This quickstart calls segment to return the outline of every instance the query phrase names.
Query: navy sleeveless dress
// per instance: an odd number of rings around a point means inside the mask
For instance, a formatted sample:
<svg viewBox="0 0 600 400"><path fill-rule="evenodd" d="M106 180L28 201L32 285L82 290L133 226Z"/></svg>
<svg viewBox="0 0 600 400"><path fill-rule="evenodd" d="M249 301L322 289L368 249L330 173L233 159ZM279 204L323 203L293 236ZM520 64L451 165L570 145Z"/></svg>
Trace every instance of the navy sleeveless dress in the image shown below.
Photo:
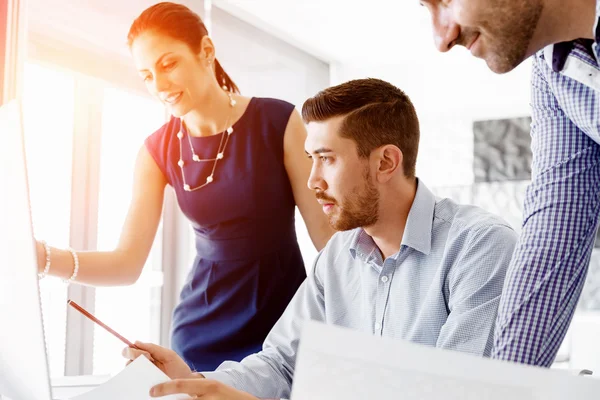
<svg viewBox="0 0 600 400"><path fill-rule="evenodd" d="M294 106L284 101L264 98L252 98L244 114L233 126L234 130L224 152L224 158L217 163L213 183L192 192L184 191L180 166L179 119L174 118L145 140L145 145L170 184L175 190L180 208L191 222L195 233L196 258L180 295L180 302L174 310L172 332L172 348L196 371L212 371L224 360L238 361L250 354L260 351L265 337L282 313L306 276L303 262L295 234L295 202L284 163L283 136ZM205 182L213 166L213 162L193 162L187 133L184 129L182 148L186 181L193 189ZM207 137L190 137L196 154L202 159L216 157L222 133Z"/></svg>

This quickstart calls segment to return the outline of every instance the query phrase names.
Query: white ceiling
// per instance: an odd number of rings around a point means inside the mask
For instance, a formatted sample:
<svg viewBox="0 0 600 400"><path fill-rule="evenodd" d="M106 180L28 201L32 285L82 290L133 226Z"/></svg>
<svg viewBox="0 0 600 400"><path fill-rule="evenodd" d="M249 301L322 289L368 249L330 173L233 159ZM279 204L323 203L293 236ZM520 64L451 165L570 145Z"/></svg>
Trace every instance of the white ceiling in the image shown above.
<svg viewBox="0 0 600 400"><path fill-rule="evenodd" d="M529 65L520 67L510 74L501 76L490 73L483 61L474 59L463 49L444 54L438 53L433 44L428 13L416 0L213 0L213 5L327 62L340 63L341 68L332 68L332 84L367 76L383 78L407 90L416 101L422 114L463 114L467 112L482 118L524 114L528 112L529 90ZM125 64L130 65L130 56L125 43L130 24L142 11L158 0L26 0L29 5L29 18L31 29L38 35L51 35L54 40L66 41L71 45L112 54L121 53ZM200 14L203 10L203 0L173 0L186 4Z"/></svg>
<svg viewBox="0 0 600 400"><path fill-rule="evenodd" d="M345 63L358 63L362 65L406 62L418 54L421 58L435 55L427 10L419 6L418 0L233 0L214 0L214 4L245 20L272 30L296 43L301 47L324 58Z"/></svg>
<svg viewBox="0 0 600 400"><path fill-rule="evenodd" d="M214 5L311 53L324 60L365 65L395 64L405 62L418 56L427 58L435 55L430 30L430 23L426 10L418 5L418 0L213 0ZM30 23L37 32L50 28L57 34L74 41L95 45L105 49L126 53L125 39L129 25L141 11L157 1L151 0L28 0ZM203 0L179 0L198 11L203 8Z"/></svg>

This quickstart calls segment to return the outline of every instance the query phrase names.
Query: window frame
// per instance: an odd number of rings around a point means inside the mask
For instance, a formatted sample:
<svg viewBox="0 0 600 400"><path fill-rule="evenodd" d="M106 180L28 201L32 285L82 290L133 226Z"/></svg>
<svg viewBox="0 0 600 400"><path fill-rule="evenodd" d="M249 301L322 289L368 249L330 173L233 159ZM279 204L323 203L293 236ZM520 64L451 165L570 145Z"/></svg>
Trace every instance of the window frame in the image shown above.
<svg viewBox="0 0 600 400"><path fill-rule="evenodd" d="M53 39L51 35L30 31L28 35L26 62L34 63L52 69L66 71L75 78L75 104L73 142L73 156L71 186L70 246L78 250L96 250L97 241L101 148L101 125L104 91L105 87L113 87L146 97L151 97L133 68L130 60L116 52L103 52L96 49L85 49ZM156 253L163 266L163 285L161 290L160 335L159 345L169 346L171 313L177 301L179 266L184 268L188 260L179 260L177 256L182 230L180 226L177 203L172 190L165 190L165 204L162 217L163 228L161 237L156 237L160 247ZM93 371L93 357L94 327L76 313L67 313L66 326L66 340L69 345L65 349L65 376L91 375ZM81 285L69 285L68 296L93 313L95 306L95 288ZM111 60L109 69L100 66L107 65L107 60ZM165 122L168 115L165 110Z"/></svg>

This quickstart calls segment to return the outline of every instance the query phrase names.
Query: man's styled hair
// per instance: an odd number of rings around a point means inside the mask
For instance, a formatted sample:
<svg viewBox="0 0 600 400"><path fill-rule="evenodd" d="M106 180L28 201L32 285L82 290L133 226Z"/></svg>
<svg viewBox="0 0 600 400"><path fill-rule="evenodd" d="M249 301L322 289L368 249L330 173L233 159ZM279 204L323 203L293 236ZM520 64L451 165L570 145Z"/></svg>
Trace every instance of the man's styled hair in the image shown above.
<svg viewBox="0 0 600 400"><path fill-rule="evenodd" d="M420 136L419 123L415 109L410 99L403 91L389 83L382 80L370 78L364 79L352 80L342 84L325 89L305 102L302 109L302 116L305 122L322 122L338 116L345 116L340 131L342 137L351 139L356 142L359 157L365 158L369 156L374 149L390 144L397 146L403 152L403 168L405 176L410 178L415 177L416 161Z"/></svg>

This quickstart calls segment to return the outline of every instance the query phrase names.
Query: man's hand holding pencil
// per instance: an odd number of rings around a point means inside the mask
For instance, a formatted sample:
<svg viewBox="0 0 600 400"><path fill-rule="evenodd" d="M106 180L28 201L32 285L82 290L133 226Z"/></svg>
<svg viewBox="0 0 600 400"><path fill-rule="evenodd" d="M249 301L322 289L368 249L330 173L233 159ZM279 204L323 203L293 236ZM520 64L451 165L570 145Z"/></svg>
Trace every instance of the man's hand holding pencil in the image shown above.
<svg viewBox="0 0 600 400"><path fill-rule="evenodd" d="M174 351L154 344L135 341L135 347L127 347L123 349L122 355L129 360L127 363L128 364L140 356L145 356L152 362L171 379L187 379L192 378L192 371L182 358L179 357Z"/></svg>
<svg viewBox="0 0 600 400"><path fill-rule="evenodd" d="M203 375L198 373L193 373L185 361L172 350L151 343L131 342L101 321L75 302L69 300L68 304L88 318L99 325L119 339L128 346L123 350L122 355L128 359L127 365L140 356L146 357L172 380L155 386L151 389L150 396L155 397L160 397L172 394L187 394L193 398L204 398L214 400L258 400L257 398L247 393L237 390L218 381L205 379Z"/></svg>

